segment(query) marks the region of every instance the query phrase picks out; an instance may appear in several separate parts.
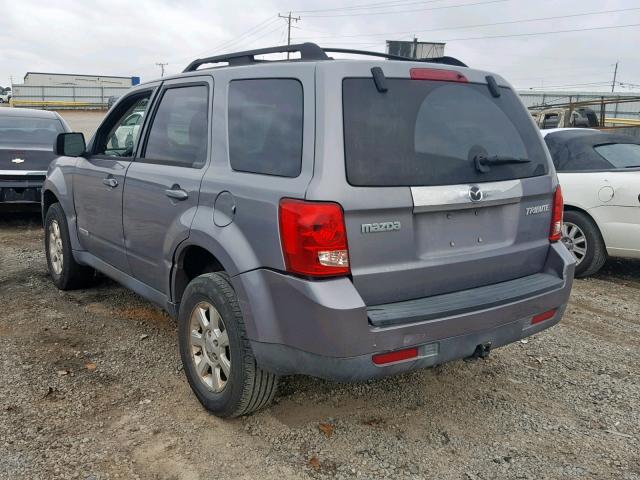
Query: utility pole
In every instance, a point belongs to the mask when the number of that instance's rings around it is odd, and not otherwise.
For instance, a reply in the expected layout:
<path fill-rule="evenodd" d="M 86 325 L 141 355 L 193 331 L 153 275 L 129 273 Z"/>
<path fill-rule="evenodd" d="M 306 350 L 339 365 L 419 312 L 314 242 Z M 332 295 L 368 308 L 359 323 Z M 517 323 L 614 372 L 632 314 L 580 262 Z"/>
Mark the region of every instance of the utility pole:
<path fill-rule="evenodd" d="M 169 65 L 167 64 L 169 63 L 164 63 L 156 62 L 155 65 L 160 67 L 161 69 L 161 77 L 164 77 L 165 71 L 165 66 Z"/>
<path fill-rule="evenodd" d="M 285 19 L 287 23 L 288 32 L 287 37 L 287 45 L 291 45 L 291 35 L 292 21 L 296 22 L 301 20 L 301 18 L 299 17 L 292 17 L 292 12 L 290 11 L 286 16 L 279 14 L 278 13 L 278 17 Z M 287 58 L 288 60 L 290 56 L 290 52 L 287 52 Z"/>
<path fill-rule="evenodd" d="M 616 82 L 618 66 L 618 61 L 616 61 L 615 66 L 613 78 L 611 90 L 612 94 L 614 91 Z"/>

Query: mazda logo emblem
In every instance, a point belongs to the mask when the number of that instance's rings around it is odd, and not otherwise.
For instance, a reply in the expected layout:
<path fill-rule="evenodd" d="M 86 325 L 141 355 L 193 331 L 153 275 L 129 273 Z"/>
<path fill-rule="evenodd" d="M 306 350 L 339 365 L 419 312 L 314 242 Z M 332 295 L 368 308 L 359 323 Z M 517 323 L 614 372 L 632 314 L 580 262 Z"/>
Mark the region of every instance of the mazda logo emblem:
<path fill-rule="evenodd" d="M 483 193 L 481 189 L 477 186 L 471 186 L 468 193 L 469 199 L 473 202 L 479 202 L 479 201 L 483 200 Z"/>

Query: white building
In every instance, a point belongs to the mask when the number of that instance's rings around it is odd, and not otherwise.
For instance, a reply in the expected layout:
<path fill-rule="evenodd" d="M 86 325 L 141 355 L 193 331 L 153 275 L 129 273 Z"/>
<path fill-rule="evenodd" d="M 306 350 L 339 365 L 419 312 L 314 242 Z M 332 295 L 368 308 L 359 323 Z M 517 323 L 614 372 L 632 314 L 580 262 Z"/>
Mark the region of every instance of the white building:
<path fill-rule="evenodd" d="M 130 88 L 140 83 L 140 77 L 107 76 L 34 72 L 29 72 L 25 75 L 23 84 L 12 84 L 12 102 L 14 107 L 42 108 L 47 109 L 103 109 L 108 107 L 110 97 L 120 97 Z"/>

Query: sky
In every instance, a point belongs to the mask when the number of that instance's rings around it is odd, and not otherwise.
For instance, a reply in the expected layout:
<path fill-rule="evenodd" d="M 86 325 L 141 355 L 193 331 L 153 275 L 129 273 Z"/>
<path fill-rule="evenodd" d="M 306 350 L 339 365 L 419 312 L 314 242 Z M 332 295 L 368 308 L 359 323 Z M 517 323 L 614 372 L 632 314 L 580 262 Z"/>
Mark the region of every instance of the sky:
<path fill-rule="evenodd" d="M 233 2 L 214 0 L 111 0 L 107 1 L 69 0 L 0 0 L 0 87 L 20 82 L 27 71 L 104 75 L 139 76 L 145 81 L 160 77 L 160 67 L 155 63 L 166 63 L 166 73 L 178 73 L 194 58 L 241 50 L 286 44 L 287 22 L 278 16 L 293 12 L 292 43 L 310 41 L 327 46 L 384 51 L 386 40 L 409 40 L 416 36 L 419 41 L 446 42 L 445 54 L 459 58 L 470 66 L 499 73 L 520 89 L 610 91 L 616 61 L 618 68 L 616 91 L 640 92 L 640 0 L 429 0 L 237 0 Z"/>

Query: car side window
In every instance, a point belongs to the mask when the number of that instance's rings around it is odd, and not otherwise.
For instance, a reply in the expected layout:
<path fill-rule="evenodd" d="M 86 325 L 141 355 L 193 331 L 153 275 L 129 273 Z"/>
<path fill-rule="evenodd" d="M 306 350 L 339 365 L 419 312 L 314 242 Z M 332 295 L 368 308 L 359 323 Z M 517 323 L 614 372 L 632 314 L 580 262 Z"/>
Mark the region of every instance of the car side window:
<path fill-rule="evenodd" d="M 140 136 L 142 121 L 149 105 L 151 92 L 145 92 L 138 95 L 134 95 L 130 98 L 123 101 L 119 106 L 119 108 L 110 115 L 104 125 L 98 133 L 96 146 L 92 154 L 119 157 L 131 157 L 134 152 Z"/>
<path fill-rule="evenodd" d="M 208 146 L 208 87 L 204 85 L 194 85 L 168 88 L 163 94 L 151 124 L 144 153 L 140 161 L 145 162 L 193 168 L 200 168 L 206 163 Z"/>
<path fill-rule="evenodd" d="M 250 79 L 248 80 L 235 80 L 230 83 L 228 105 L 229 154 L 231 167 L 237 171 L 287 177 L 296 177 L 301 173 L 302 157 L 303 113 L 303 90 L 301 82 L 294 79 Z"/>
<path fill-rule="evenodd" d="M 550 128 L 554 128 L 558 127 L 559 121 L 559 115 L 556 113 L 550 113 L 552 114 L 547 114 L 544 116 L 542 128 L 546 129 Z"/>

